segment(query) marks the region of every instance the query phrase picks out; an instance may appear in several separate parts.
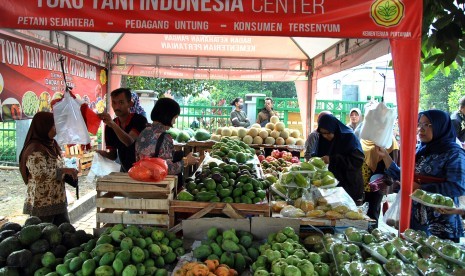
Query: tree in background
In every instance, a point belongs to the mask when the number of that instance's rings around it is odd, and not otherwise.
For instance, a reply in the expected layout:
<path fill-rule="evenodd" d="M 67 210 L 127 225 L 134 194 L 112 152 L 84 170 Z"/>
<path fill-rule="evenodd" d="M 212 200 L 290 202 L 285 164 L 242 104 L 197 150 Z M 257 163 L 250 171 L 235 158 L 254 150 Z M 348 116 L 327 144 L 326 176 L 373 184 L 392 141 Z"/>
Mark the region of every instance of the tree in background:
<path fill-rule="evenodd" d="M 423 82 L 421 86 L 420 96 L 420 109 L 424 110 L 431 109 L 439 109 L 445 111 L 449 111 L 451 107 L 449 101 L 449 95 L 454 89 L 454 84 L 460 77 L 463 73 L 464 69 L 459 70 L 454 70 L 447 75 L 441 71 L 440 71 L 432 78 L 428 81 Z M 452 107 L 455 108 L 456 104 Z"/>
<path fill-rule="evenodd" d="M 423 15 L 422 38 L 422 57 L 423 73 L 426 81 L 431 78 L 440 71 L 447 76 L 451 70 L 463 66 L 463 62 L 465 57 L 465 11 L 464 13 L 465 0 L 423 0 Z"/>
<path fill-rule="evenodd" d="M 464 95 L 465 97 L 465 70 L 462 70 L 462 73 L 460 78 L 454 83 L 452 92 L 450 93 L 449 94 L 448 100 L 449 108 L 449 112 L 453 112 L 458 110 L 459 101 Z"/>

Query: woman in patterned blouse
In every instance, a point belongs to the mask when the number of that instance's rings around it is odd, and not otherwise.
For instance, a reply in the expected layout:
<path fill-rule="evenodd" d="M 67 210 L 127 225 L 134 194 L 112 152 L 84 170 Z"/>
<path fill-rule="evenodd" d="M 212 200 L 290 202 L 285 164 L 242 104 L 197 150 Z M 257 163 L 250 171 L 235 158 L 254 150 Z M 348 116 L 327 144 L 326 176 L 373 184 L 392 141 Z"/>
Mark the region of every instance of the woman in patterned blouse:
<path fill-rule="evenodd" d="M 25 141 L 24 146 L 19 158 L 21 175 L 27 187 L 27 194 L 24 205 L 23 213 L 38 217 L 44 222 L 50 222 L 59 225 L 64 222 L 69 222 L 66 197 L 64 175 L 70 175 L 73 179 L 77 179 L 77 170 L 72 168 L 63 168 L 63 161 L 61 157 L 61 150 L 54 138 L 56 134 L 54 122 L 53 114 L 49 112 L 39 112 L 34 116 Z"/>
<path fill-rule="evenodd" d="M 193 165 L 198 163 L 199 159 L 193 156 L 191 151 L 185 158 L 175 158 L 173 140 L 170 135 L 165 135 L 167 130 L 173 126 L 180 113 L 180 106 L 175 100 L 168 98 L 161 98 L 156 103 L 151 113 L 152 125 L 143 130 L 136 141 L 136 160 L 146 157 L 158 157 L 163 159 L 166 160 L 168 167 L 168 174 L 172 175 L 176 175 L 181 173 L 184 166 Z M 156 149 L 158 141 L 163 133 L 163 138 L 158 150 L 158 156 L 156 154 Z"/>

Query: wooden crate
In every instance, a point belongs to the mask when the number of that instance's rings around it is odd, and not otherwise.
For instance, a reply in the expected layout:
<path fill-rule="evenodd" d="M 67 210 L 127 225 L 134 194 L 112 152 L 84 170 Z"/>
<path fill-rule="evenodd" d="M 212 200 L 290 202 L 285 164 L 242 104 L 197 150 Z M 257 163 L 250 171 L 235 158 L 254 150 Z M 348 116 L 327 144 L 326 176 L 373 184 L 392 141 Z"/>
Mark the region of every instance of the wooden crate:
<path fill-rule="evenodd" d="M 87 153 L 83 154 L 79 157 L 79 171 L 80 175 L 87 175 L 89 172 L 92 165 L 93 158 L 94 154 L 92 151 L 91 153 Z"/>
<path fill-rule="evenodd" d="M 180 224 L 177 224 L 180 214 L 192 214 L 188 219 L 193 219 L 200 218 L 208 214 L 223 214 L 233 218 L 243 218 L 247 216 L 257 216 L 270 217 L 270 209 L 269 204 L 254 204 L 232 203 L 221 203 L 199 202 L 189 201 L 169 200 L 169 225 L 170 231 L 175 232 L 179 231 L 181 229 Z"/>
<path fill-rule="evenodd" d="M 99 179 L 96 186 L 97 193 L 96 202 L 97 211 L 96 222 L 96 227 L 99 228 L 108 224 L 115 224 L 120 223 L 124 224 L 153 225 L 167 227 L 169 223 L 168 211 L 169 209 L 169 200 L 173 199 L 174 195 L 174 190 L 177 183 L 177 176 L 167 176 L 163 181 L 155 182 L 145 182 L 137 181 L 129 177 L 127 173 L 113 173 L 109 175 Z M 128 209 L 137 213 L 127 213 Z"/>

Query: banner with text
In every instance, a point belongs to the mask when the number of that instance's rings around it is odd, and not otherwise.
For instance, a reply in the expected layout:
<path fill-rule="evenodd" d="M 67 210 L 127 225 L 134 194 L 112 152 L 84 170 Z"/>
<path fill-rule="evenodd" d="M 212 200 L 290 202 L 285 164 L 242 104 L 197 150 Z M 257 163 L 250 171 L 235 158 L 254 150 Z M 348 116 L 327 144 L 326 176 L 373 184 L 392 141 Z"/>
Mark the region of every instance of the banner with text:
<path fill-rule="evenodd" d="M 339 38 L 352 37 L 392 38 L 396 37 L 409 38 L 421 38 L 420 18 L 414 15 L 423 12 L 418 0 L 284 0 L 277 1 L 251 0 L 92 0 L 3 0 L 1 7 L 0 27 L 7 28 L 60 30 L 99 32 L 201 34 L 268 35 L 276 36 L 327 37 Z"/>
<path fill-rule="evenodd" d="M 60 98 L 66 87 L 61 68 L 60 53 L 55 49 L 5 35 L 0 33 L 0 93 L 1 121 L 29 119 L 38 111 L 51 111 L 50 103 L 53 99 Z M 63 53 L 64 69 L 68 86 L 72 88 L 72 92 L 79 98 L 88 103 L 90 107 L 97 111 L 104 111 L 107 76 L 106 71 L 103 67 L 95 65 L 73 55 Z"/>

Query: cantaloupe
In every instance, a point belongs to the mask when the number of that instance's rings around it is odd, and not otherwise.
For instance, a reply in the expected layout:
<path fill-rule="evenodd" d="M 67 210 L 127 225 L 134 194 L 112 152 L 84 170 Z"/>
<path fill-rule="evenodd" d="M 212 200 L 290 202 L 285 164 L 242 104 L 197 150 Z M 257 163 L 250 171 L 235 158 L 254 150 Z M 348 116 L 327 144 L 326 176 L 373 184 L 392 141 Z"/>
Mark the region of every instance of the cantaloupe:
<path fill-rule="evenodd" d="M 272 131 L 271 129 L 266 128 L 267 133 L 268 131 L 268 136 L 270 136 Z"/>
<path fill-rule="evenodd" d="M 270 118 L 270 122 L 274 124 L 278 123 L 279 121 L 279 117 L 277 116 L 273 116 Z"/>
<path fill-rule="evenodd" d="M 232 136 L 230 137 L 232 140 L 236 140 L 241 141 L 242 139 L 240 137 L 236 136 Z"/>
<path fill-rule="evenodd" d="M 275 140 L 275 144 L 278 145 L 283 145 L 285 144 L 285 140 L 281 137 L 279 137 Z"/>
<path fill-rule="evenodd" d="M 221 139 L 221 135 L 216 134 L 212 134 L 210 138 L 212 140 L 216 141 L 220 141 Z"/>
<path fill-rule="evenodd" d="M 275 126 L 275 124 L 273 123 L 267 123 L 265 126 L 265 128 L 272 130 L 274 130 Z"/>
<path fill-rule="evenodd" d="M 223 127 L 219 127 L 218 129 L 217 127 L 216 134 L 221 135 L 222 135 L 222 133 Z"/>
<path fill-rule="evenodd" d="M 274 139 L 278 139 L 276 138 L 280 137 L 280 132 L 276 130 L 272 130 L 274 131 L 271 131 L 270 136 L 274 138 Z"/>
<path fill-rule="evenodd" d="M 289 132 L 285 130 L 283 131 L 281 131 L 280 136 L 281 137 L 284 139 L 287 139 L 289 136 Z"/>
<path fill-rule="evenodd" d="M 279 131 L 283 131 L 285 128 L 285 126 L 283 122 L 277 122 L 275 125 L 275 130 Z"/>
<path fill-rule="evenodd" d="M 304 139 L 300 138 L 297 138 L 296 141 L 295 145 L 299 145 L 300 146 L 304 145 Z"/>
<path fill-rule="evenodd" d="M 222 132 L 222 136 L 230 137 L 232 133 L 231 129 L 230 129 L 226 127 L 224 128 L 223 128 Z"/>
<path fill-rule="evenodd" d="M 236 127 L 232 127 L 230 128 L 231 130 L 231 136 L 238 136 L 238 131 Z"/>
<path fill-rule="evenodd" d="M 300 136 L 300 131 L 296 129 L 292 130 L 292 131 L 290 135 L 294 138 L 299 138 Z"/>
<path fill-rule="evenodd" d="M 261 131 L 260 129 L 259 135 L 262 139 L 266 139 L 269 135 L 267 130 L 266 129 L 262 129 Z"/>
<path fill-rule="evenodd" d="M 272 137 L 268 137 L 264 140 L 264 144 L 271 145 L 275 144 L 275 139 Z"/>
<path fill-rule="evenodd" d="M 295 145 L 296 143 L 296 139 L 292 137 L 288 137 L 286 140 L 286 145 Z"/>
<path fill-rule="evenodd" d="M 248 145 L 252 144 L 253 140 L 253 139 L 254 138 L 249 135 L 245 135 L 247 136 L 243 137 L 242 141 L 246 144 Z"/>
<path fill-rule="evenodd" d="M 263 144 L 263 139 L 259 136 L 257 136 L 253 138 L 253 144 Z"/>
<path fill-rule="evenodd" d="M 259 128 L 260 130 L 261 126 L 261 125 L 257 123 L 255 123 L 250 127 L 253 128 Z"/>
<path fill-rule="evenodd" d="M 250 128 L 247 134 L 251 136 L 253 138 L 257 136 L 259 132 L 259 129 L 257 128 Z"/>
<path fill-rule="evenodd" d="M 247 134 L 247 130 L 243 127 L 239 127 L 237 130 L 237 136 L 239 136 L 241 138 L 245 137 Z"/>

